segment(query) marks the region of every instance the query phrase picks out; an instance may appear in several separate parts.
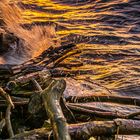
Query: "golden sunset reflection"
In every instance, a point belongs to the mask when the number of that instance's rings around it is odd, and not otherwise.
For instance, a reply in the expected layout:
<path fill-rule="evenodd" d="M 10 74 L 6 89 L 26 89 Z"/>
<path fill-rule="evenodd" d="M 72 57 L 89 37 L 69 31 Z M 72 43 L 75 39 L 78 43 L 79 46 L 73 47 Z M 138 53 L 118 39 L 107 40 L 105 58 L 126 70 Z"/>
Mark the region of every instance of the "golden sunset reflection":
<path fill-rule="evenodd" d="M 140 80 L 133 78 L 140 73 L 136 69 L 139 59 L 138 57 L 140 53 L 139 39 L 140 35 L 138 34 L 139 28 L 136 27 L 138 23 L 137 18 L 133 20 L 131 11 L 128 17 L 124 15 L 134 8 L 127 7 L 127 6 L 118 10 L 119 5 L 127 5 L 128 1 L 124 0 L 113 1 L 103 2 L 99 0 L 91 1 L 89 4 L 88 2 L 85 4 L 68 1 L 52 0 L 23 0 L 22 3 L 26 7 L 22 12 L 23 20 L 19 23 L 52 23 L 56 26 L 56 30 L 57 38 L 61 40 L 60 42 L 64 42 L 67 44 L 72 42 L 76 44 L 77 50 L 81 50 L 81 54 L 75 55 L 64 59 L 63 63 L 78 63 L 82 62 L 85 64 L 83 66 L 79 66 L 79 69 L 85 70 L 89 69 L 94 71 L 93 76 L 90 76 L 91 79 L 97 81 L 105 86 L 110 89 L 118 89 L 132 84 L 131 81 L 135 81 L 134 84 L 139 84 Z M 50 46 L 44 42 L 43 45 L 40 43 L 35 45 L 37 49 L 34 53 L 33 57 L 39 55 L 46 47 Z M 31 39 L 30 34 L 27 36 L 28 32 L 24 32 L 24 37 L 28 37 L 31 43 L 37 40 L 35 38 Z M 36 33 L 36 37 L 39 38 L 37 35 L 40 32 L 31 31 L 32 36 Z M 71 70 L 76 70 L 76 67 L 72 67 Z M 130 82 L 125 83 L 129 80 Z M 106 90 L 103 92 L 107 92 Z"/>

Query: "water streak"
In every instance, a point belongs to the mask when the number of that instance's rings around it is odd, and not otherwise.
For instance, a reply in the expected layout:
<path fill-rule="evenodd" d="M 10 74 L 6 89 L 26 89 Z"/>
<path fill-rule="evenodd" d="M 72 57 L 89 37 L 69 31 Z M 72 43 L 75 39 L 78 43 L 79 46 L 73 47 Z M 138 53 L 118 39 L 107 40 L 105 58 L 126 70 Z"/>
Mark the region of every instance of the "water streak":
<path fill-rule="evenodd" d="M 8 26 L 9 30 L 21 38 L 27 43 L 26 45 L 29 50 L 33 51 L 32 56 L 35 56 L 38 51 L 40 45 L 44 39 L 42 36 L 43 33 L 41 28 L 37 26 L 39 25 L 46 31 L 45 40 L 47 38 L 47 42 L 43 43 L 45 47 L 44 49 L 49 46 L 52 42 L 48 39 L 48 29 L 44 29 L 44 26 L 49 22 L 56 24 L 57 33 L 61 39 L 63 45 L 72 42 L 77 45 L 78 50 L 81 50 L 81 54 L 77 54 L 70 56 L 61 62 L 58 66 L 66 70 L 75 70 L 79 69 L 84 70 L 93 70 L 95 74 L 91 75 L 81 76 L 75 77 L 76 79 L 80 79 L 75 81 L 67 78 L 67 82 L 70 86 L 69 91 L 70 94 L 75 93 L 92 93 L 96 94 L 100 93 L 105 94 L 110 94 L 107 89 L 113 93 L 111 94 L 118 94 L 132 96 L 139 96 L 140 86 L 140 26 L 140 1 L 138 0 L 78 0 L 63 0 L 65 1 L 57 0 L 25 0 L 21 1 L 15 0 L 20 6 L 24 7 L 24 11 L 18 12 L 14 17 L 19 20 L 15 20 L 15 26 L 12 25 L 13 20 L 14 10 L 18 8 L 16 5 L 14 9 L 7 8 L 10 12 L 3 16 L 5 19 L 10 13 L 10 19 L 6 20 L 5 21 Z M 19 22 L 25 25 L 36 25 L 30 30 L 25 30 L 20 24 L 19 26 Z M 77 63 L 84 63 L 84 65 L 76 67 L 75 65 L 66 68 L 66 64 L 74 64 Z M 86 82 L 85 78 L 92 81 L 93 82 Z M 7 11 L 2 8 L 4 13 Z M 74 90 L 70 89 L 75 86 Z M 19 17 L 19 13 L 23 15 Z M 23 19 L 19 18 L 23 16 Z M 3 5 L 4 7 L 8 5 Z"/>

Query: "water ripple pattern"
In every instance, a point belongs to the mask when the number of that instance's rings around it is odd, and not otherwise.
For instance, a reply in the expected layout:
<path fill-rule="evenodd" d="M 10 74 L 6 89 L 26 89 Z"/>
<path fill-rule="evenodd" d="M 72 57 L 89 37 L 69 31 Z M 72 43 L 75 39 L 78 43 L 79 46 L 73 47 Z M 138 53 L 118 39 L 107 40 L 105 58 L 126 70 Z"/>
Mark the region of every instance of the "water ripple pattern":
<path fill-rule="evenodd" d="M 107 94 L 109 90 L 113 94 L 118 94 L 132 96 L 138 96 L 140 93 L 140 0 L 62 0 L 24 0 L 18 3 L 25 8 L 24 16 L 26 24 L 34 24 L 43 25 L 51 23 L 56 25 L 57 33 L 62 41 L 62 44 L 73 43 L 77 44 L 77 49 L 82 51 L 80 54 L 71 55 L 64 60 L 59 65 L 59 67 L 63 66 L 63 69 L 73 69 L 71 70 L 80 69 L 86 70 L 88 69 L 93 70 L 93 74 L 86 77 L 94 82 L 89 84 L 84 81 L 80 80 L 85 77 L 76 77 L 79 81 L 82 86 L 93 93 L 98 93 Z M 71 65 L 71 67 L 64 67 L 63 63 L 64 64 L 82 63 L 81 62 L 85 65 L 76 67 L 75 65 Z"/>

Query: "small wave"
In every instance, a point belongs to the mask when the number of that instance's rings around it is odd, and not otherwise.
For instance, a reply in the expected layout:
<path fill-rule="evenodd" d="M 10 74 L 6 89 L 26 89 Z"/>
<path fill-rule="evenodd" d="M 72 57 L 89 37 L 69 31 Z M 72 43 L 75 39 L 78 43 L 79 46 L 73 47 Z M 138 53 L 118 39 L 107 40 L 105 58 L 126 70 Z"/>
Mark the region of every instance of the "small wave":
<path fill-rule="evenodd" d="M 20 8 L 17 4 L 8 2 L 9 1 L 1 1 L 0 3 L 1 15 L 4 23 L 3 30 L 5 30 L 5 35 L 3 36 L 6 36 L 6 34 L 12 34 L 12 35 L 17 37 L 19 39 L 17 40 L 16 40 L 10 44 L 9 45 L 9 49 L 7 49 L 7 52 L 2 56 L 1 57 L 3 61 L 2 60 L 2 64 L 5 60 L 5 63 L 16 64 L 22 63 L 27 60 L 40 54 L 45 50 L 51 46 L 55 46 L 54 47 L 58 46 L 59 43 L 57 42 L 56 44 L 56 39 L 57 37 L 55 31 L 55 27 L 50 25 L 46 26 L 34 26 L 29 29 L 23 27 L 22 24 L 24 24 L 25 20 L 23 16 L 24 10 Z M 7 40 L 4 41 L 8 41 L 8 38 Z"/>

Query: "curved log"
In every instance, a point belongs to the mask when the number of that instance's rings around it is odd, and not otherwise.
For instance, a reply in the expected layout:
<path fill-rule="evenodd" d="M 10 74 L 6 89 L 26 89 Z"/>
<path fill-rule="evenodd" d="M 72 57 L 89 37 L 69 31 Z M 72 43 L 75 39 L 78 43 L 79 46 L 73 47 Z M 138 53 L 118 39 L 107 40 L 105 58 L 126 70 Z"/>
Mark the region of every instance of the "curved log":
<path fill-rule="evenodd" d="M 70 137 L 68 131 L 66 120 L 61 109 L 60 103 L 59 103 L 66 86 L 66 84 L 64 80 L 52 80 L 52 81 L 49 86 L 48 88 L 47 88 L 41 93 L 42 97 L 45 107 L 46 110 L 48 114 L 52 124 L 54 135 L 55 139 L 58 140 L 70 140 Z"/>

